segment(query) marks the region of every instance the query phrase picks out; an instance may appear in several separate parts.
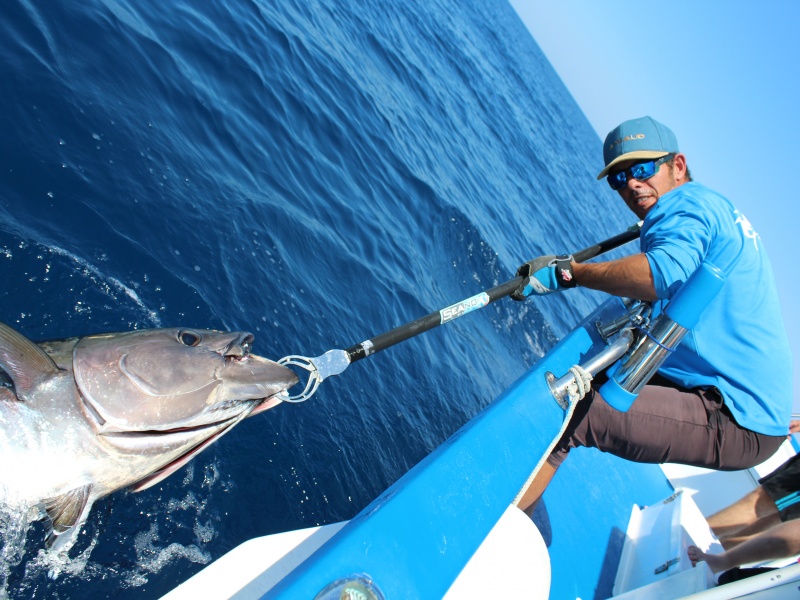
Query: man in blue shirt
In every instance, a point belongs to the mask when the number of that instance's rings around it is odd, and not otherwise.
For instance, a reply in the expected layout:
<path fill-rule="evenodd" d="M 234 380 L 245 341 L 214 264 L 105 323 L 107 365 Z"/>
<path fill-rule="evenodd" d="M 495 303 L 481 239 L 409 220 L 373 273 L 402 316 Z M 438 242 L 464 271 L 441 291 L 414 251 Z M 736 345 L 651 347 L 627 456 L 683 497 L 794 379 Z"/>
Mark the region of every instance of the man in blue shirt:
<path fill-rule="evenodd" d="M 782 319 L 772 270 L 761 240 L 745 217 L 724 197 L 692 180 L 686 161 L 671 130 L 649 116 L 624 122 L 608 134 L 603 147 L 605 166 L 597 179 L 605 178 L 642 222 L 639 254 L 601 263 L 576 263 L 562 256 L 534 274 L 519 268 L 526 281 L 514 295 L 515 299 L 554 292 L 579 285 L 616 295 L 653 302 L 655 316 L 687 279 L 707 259 L 728 276 L 722 290 L 704 312 L 700 322 L 685 338 L 641 392 L 627 413 L 614 409 L 594 390 L 579 402 L 564 435 L 517 504 L 530 512 L 572 447 L 592 446 L 633 461 L 656 463 L 675 462 L 729 471 L 751 467 L 770 457 L 787 437 L 793 395 L 790 350 Z"/>

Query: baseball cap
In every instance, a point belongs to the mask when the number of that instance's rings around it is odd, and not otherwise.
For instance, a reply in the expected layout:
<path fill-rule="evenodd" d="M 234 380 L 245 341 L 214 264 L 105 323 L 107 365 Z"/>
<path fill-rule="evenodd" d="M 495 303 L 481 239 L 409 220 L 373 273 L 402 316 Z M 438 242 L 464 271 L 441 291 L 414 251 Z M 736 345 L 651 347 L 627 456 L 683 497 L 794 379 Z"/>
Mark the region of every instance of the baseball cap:
<path fill-rule="evenodd" d="M 603 146 L 603 154 L 605 167 L 598 176 L 598 180 L 606 176 L 614 166 L 625 161 L 639 159 L 658 159 L 668 154 L 679 153 L 677 139 L 671 130 L 651 117 L 647 116 L 626 121 L 608 133 Z"/>

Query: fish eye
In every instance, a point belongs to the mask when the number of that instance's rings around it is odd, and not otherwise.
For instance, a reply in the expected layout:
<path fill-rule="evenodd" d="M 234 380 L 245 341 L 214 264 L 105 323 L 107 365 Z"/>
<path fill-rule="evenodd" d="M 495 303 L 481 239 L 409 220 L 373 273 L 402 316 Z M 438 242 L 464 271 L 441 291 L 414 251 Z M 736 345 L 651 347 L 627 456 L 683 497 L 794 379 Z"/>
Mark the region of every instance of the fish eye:
<path fill-rule="evenodd" d="M 177 337 L 179 342 L 180 342 L 186 346 L 193 347 L 198 345 L 202 339 L 200 335 L 192 331 L 179 331 Z"/>

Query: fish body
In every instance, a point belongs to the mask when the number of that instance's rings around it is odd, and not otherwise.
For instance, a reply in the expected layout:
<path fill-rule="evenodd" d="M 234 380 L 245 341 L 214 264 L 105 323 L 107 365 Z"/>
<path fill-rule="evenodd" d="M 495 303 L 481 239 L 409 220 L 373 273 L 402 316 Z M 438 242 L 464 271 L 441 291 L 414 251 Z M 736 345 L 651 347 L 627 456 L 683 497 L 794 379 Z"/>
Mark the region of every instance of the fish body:
<path fill-rule="evenodd" d="M 250 353 L 252 333 L 175 329 L 155 329 L 34 343 L 0 322 L 0 368 L 6 375 L 0 394 L 0 498 L 6 505 L 27 508 L 39 506 L 46 511 L 53 528 L 46 543 L 57 552 L 67 552 L 96 500 L 123 488 L 141 491 L 167 477 L 248 416 L 265 410 L 281 402 L 275 395 L 297 383 L 297 375 L 281 365 Z"/>

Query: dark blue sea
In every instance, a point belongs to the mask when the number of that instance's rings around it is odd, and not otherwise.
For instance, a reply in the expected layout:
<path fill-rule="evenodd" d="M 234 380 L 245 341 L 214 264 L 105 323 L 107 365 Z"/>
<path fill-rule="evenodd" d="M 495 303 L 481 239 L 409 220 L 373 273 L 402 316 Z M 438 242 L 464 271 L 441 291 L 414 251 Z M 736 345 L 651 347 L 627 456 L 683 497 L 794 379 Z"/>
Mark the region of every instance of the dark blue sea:
<path fill-rule="evenodd" d="M 165 326 L 185 326 L 254 332 L 254 352 L 275 359 L 292 353 L 315 357 L 332 348 L 345 348 L 510 279 L 520 263 L 540 255 L 577 250 L 626 229 L 636 219 L 595 175 L 601 167 L 599 138 L 506 0 L 226 0 L 87 0 L 83 2 L 7 0 L 0 4 L 0 319 L 34 340 Z M 304 404 L 282 405 L 243 423 L 169 480 L 140 494 L 121 492 L 97 502 L 66 572 L 51 580 L 37 558 L 45 528 L 37 523 L 25 531 L 21 551 L 5 523 L 0 538 L 0 598 L 155 598 L 165 593 L 210 562 L 252 537 L 349 519 L 481 410 L 603 299 L 599 294 L 577 290 L 520 304 L 507 299 L 353 365 Z M 659 501 L 663 490 L 635 467 L 592 451 L 574 452 L 547 493 L 541 523 L 553 560 L 553 598 L 598 598 L 608 596 L 631 503 Z"/>

